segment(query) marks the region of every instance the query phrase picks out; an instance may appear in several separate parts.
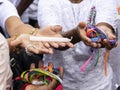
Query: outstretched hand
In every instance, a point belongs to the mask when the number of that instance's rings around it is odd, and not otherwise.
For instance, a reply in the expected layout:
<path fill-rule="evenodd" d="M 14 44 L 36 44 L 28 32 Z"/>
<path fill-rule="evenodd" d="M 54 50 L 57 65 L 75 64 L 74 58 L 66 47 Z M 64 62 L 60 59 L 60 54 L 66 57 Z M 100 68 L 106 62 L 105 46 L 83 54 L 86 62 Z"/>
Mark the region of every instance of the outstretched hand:
<path fill-rule="evenodd" d="M 35 35 L 38 36 L 43 36 L 54 37 L 58 37 L 63 38 L 62 34 L 61 36 L 62 28 L 62 27 L 58 25 L 54 26 L 51 26 L 43 28 L 39 31 L 40 32 Z M 63 47 L 67 46 L 71 48 L 73 47 L 73 44 L 69 42 L 43 42 L 46 47 L 52 47 L 56 48 Z"/>
<path fill-rule="evenodd" d="M 118 42 L 117 42 L 113 45 L 110 44 L 109 40 L 115 40 L 116 38 L 115 34 L 114 36 L 113 34 L 109 28 L 108 28 L 104 25 L 102 25 L 98 26 L 100 25 L 96 26 L 102 30 L 104 30 L 105 34 L 106 32 L 107 38 L 108 39 L 104 39 L 96 42 L 92 42 L 92 40 L 87 36 L 86 32 L 85 28 L 86 30 L 86 23 L 82 22 L 80 22 L 77 27 L 78 31 L 77 29 L 78 33 L 78 34 L 80 38 L 85 44 L 89 46 L 94 47 L 100 48 L 105 47 L 108 49 L 112 49 L 112 48 L 116 47 Z"/>
<path fill-rule="evenodd" d="M 24 48 L 26 48 L 27 46 L 28 51 L 36 54 L 41 54 L 45 53 L 52 54 L 53 52 L 52 47 L 56 48 L 68 46 L 71 47 L 73 47 L 73 44 L 69 42 L 48 42 L 38 41 L 40 42 L 36 41 L 30 41 L 30 35 L 28 34 L 22 34 L 18 36 L 15 40 L 11 41 L 10 46 L 14 47 L 15 46 L 20 46 Z M 34 35 L 37 36 L 42 36 L 46 37 L 44 36 L 51 37 L 59 37 L 63 38 L 62 37 L 60 33 L 62 29 L 60 26 L 48 26 L 50 27 L 46 27 L 39 30 L 39 28 L 36 34 Z"/>
<path fill-rule="evenodd" d="M 97 27 L 102 30 L 103 30 L 104 33 L 105 31 L 107 38 L 102 41 L 104 42 L 101 42 L 101 46 L 104 47 L 105 47 L 109 50 L 113 48 L 117 47 L 118 43 L 117 39 L 118 37 L 117 36 L 118 32 L 116 31 L 117 32 L 113 31 L 111 31 L 113 30 L 107 27 L 109 26 L 103 25 L 99 25 L 98 23 Z M 114 41 L 114 43 L 113 44 L 109 41 Z"/>
<path fill-rule="evenodd" d="M 93 47 L 100 47 L 102 45 L 100 43 L 96 43 L 91 41 L 91 39 L 87 36 L 86 32 L 85 28 L 86 30 L 86 23 L 82 22 L 80 22 L 77 27 L 79 29 L 77 30 L 80 38 L 86 45 Z"/>

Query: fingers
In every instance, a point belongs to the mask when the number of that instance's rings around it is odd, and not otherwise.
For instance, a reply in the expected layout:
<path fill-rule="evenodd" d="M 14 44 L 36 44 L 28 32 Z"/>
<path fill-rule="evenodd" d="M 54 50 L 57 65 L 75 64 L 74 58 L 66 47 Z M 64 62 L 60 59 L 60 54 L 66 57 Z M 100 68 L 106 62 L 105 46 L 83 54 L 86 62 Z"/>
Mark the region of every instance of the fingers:
<path fill-rule="evenodd" d="M 50 48 L 50 44 L 47 42 L 41 42 L 43 43 L 45 47 Z"/>
<path fill-rule="evenodd" d="M 29 43 L 29 34 L 22 34 L 15 39 L 16 40 L 11 41 L 10 45 L 13 46 L 19 46 L 22 45 L 20 46 L 25 47 L 24 45 L 26 44 L 24 43 Z"/>
<path fill-rule="evenodd" d="M 58 48 L 59 46 L 59 44 L 55 42 L 48 42 L 51 47 Z"/>
<path fill-rule="evenodd" d="M 30 69 L 34 69 L 35 67 L 35 63 L 31 63 L 30 68 Z"/>
<path fill-rule="evenodd" d="M 62 27 L 59 25 L 55 25 L 57 26 L 51 26 L 51 30 L 54 32 L 59 33 L 62 31 Z"/>
<path fill-rule="evenodd" d="M 53 50 L 51 48 L 47 48 L 45 47 L 41 44 L 29 44 L 26 46 L 26 50 L 27 54 L 31 53 L 40 54 L 44 54 L 42 53 L 49 54 L 53 54 Z"/>
<path fill-rule="evenodd" d="M 110 49 L 115 48 L 118 44 L 116 37 L 117 38 L 114 34 L 113 34 L 111 30 L 109 30 L 105 31 L 105 32 L 107 36 L 107 38 L 102 41 L 102 46 L 103 46 L 110 50 Z"/>
<path fill-rule="evenodd" d="M 67 46 L 71 48 L 74 48 L 74 46 L 71 42 L 67 42 L 66 45 Z"/>
<path fill-rule="evenodd" d="M 99 48 L 104 47 L 108 49 L 111 49 L 117 46 L 118 42 L 117 44 L 114 40 L 116 40 L 116 36 L 114 35 L 113 34 L 111 30 L 111 29 L 103 27 L 99 27 L 103 30 L 104 30 L 107 36 L 107 38 L 106 39 L 95 42 L 92 42 L 90 38 L 86 35 L 86 24 L 84 22 L 80 22 L 78 26 L 78 29 L 81 40 L 87 45 L 93 47 Z"/>
<path fill-rule="evenodd" d="M 105 39 L 104 38 L 102 45 L 108 49 L 111 50 L 113 48 L 117 47 L 118 43 L 116 40 L 112 45 L 109 40 Z"/>
<path fill-rule="evenodd" d="M 16 39 L 12 41 L 11 41 L 10 45 L 15 47 L 16 46 L 20 45 L 21 43 L 21 39 Z"/>
<path fill-rule="evenodd" d="M 44 61 L 43 60 L 39 60 L 38 67 L 39 68 L 43 69 L 44 67 Z"/>
<path fill-rule="evenodd" d="M 113 40 L 117 38 L 116 37 L 111 31 L 106 31 L 107 36 L 109 40 Z"/>
<path fill-rule="evenodd" d="M 84 43 L 88 46 L 94 47 L 97 48 L 101 47 L 101 43 L 99 41 L 97 42 L 92 42 L 90 38 L 87 36 L 86 27 L 86 23 L 82 22 L 81 21 L 78 25 L 79 36 Z"/>
<path fill-rule="evenodd" d="M 53 52 L 53 50 L 49 47 L 52 47 L 48 44 L 50 43 L 44 42 L 45 43 L 41 42 L 33 42 L 29 40 L 29 35 L 25 34 L 23 34 L 21 35 L 15 39 L 16 40 L 11 41 L 11 46 L 20 46 L 26 49 L 26 52 L 30 54 L 32 53 L 39 54 L 44 54 L 42 53 L 48 54 L 52 54 Z"/>
<path fill-rule="evenodd" d="M 93 44 L 92 43 L 89 37 L 87 37 L 85 29 L 86 27 L 86 23 L 82 22 L 81 21 L 78 25 L 78 30 L 80 37 L 83 41 L 85 44 L 89 45 Z"/>
<path fill-rule="evenodd" d="M 92 42 L 90 38 L 86 35 L 86 31 L 85 30 L 86 24 L 84 22 L 80 22 L 78 26 L 78 30 L 79 36 L 84 43 L 89 46 L 96 47 L 97 47 L 97 44 Z"/>
<path fill-rule="evenodd" d="M 78 25 L 79 28 L 81 29 L 85 29 L 86 25 L 86 23 L 84 22 L 80 22 Z"/>
<path fill-rule="evenodd" d="M 58 43 L 56 42 L 57 44 L 54 43 L 53 42 L 49 44 L 53 47 L 55 47 L 55 48 L 59 48 L 59 47 L 65 47 L 65 46 L 68 46 L 69 48 L 73 48 L 75 46 L 71 42 L 58 42 Z M 62 35 L 60 34 L 60 31 L 62 30 L 62 27 L 58 25 L 54 26 L 52 28 L 54 28 L 52 29 L 53 31 L 57 31 L 58 32 L 58 37 L 62 37 Z M 57 45 L 58 44 L 58 45 Z"/>
<path fill-rule="evenodd" d="M 62 27 L 58 25 L 54 26 L 50 26 L 46 28 L 43 28 L 41 32 L 41 29 L 38 35 L 40 35 L 50 37 L 61 37 L 62 39 L 62 35 L 59 33 L 62 31 Z M 69 44 L 65 42 L 41 42 L 46 46 L 44 47 L 48 47 L 46 48 L 52 47 L 56 48 L 68 46 L 69 47 L 73 47 L 72 43 L 71 45 L 69 41 Z"/>

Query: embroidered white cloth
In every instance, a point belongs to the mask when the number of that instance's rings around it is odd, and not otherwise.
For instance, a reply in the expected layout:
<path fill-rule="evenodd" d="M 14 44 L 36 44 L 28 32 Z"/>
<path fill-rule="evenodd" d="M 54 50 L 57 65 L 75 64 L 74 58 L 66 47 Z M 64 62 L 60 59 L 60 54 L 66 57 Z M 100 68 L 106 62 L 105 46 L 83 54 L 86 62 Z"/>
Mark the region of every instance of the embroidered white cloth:
<path fill-rule="evenodd" d="M 94 66 L 96 61 L 97 56 L 98 56 L 96 52 L 94 53 L 94 57 L 91 61 L 86 68 L 84 72 L 80 73 L 80 68 L 83 64 L 89 57 L 91 54 L 90 47 L 85 46 L 83 42 L 81 42 L 77 44 L 76 43 L 75 48 L 66 50 L 67 51 L 57 51 L 56 49 L 53 55 L 45 55 L 45 62 L 54 61 L 55 65 L 63 65 L 64 67 L 65 72 L 63 81 L 63 85 L 65 90 L 111 90 L 112 78 L 112 70 L 109 64 L 107 64 L 107 70 L 108 74 L 106 77 L 104 74 L 103 65 L 104 53 L 104 49 L 100 49 L 99 53 L 100 53 L 99 61 L 96 67 Z M 61 25 L 63 28 L 63 32 L 65 32 L 75 27 L 76 27 L 77 24 L 82 21 L 87 23 L 90 12 L 90 9 L 94 6 L 96 7 L 97 13 L 95 21 L 96 24 L 100 22 L 105 22 L 113 26 L 113 28 L 115 24 L 114 21 L 117 13 L 115 4 L 114 0 L 84 0 L 80 3 L 76 4 L 71 3 L 69 0 L 39 0 L 38 11 L 38 19 L 40 27 L 42 27 L 52 25 Z"/>

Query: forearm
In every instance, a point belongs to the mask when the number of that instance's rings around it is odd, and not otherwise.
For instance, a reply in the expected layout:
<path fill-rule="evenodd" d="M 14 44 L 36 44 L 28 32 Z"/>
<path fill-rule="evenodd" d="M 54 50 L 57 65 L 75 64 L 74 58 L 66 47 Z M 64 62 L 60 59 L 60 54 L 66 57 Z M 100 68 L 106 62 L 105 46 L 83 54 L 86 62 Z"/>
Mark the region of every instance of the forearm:
<path fill-rule="evenodd" d="M 32 26 L 24 24 L 20 19 L 21 18 L 15 17 L 17 16 L 14 16 L 10 17 L 6 20 L 5 25 L 8 33 L 11 37 L 17 35 L 19 35 L 23 33 L 31 33 L 32 32 L 34 28 Z"/>
<path fill-rule="evenodd" d="M 18 12 L 20 16 L 23 14 L 23 13 L 29 6 L 33 1 L 34 0 L 21 0 L 21 1 L 17 7 Z"/>

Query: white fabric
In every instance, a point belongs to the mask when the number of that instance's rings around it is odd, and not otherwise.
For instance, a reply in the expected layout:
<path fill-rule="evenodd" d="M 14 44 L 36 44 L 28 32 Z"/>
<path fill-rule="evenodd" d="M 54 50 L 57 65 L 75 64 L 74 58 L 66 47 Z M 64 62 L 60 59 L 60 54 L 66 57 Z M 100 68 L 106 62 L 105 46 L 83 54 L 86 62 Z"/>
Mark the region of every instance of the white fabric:
<path fill-rule="evenodd" d="M 28 7 L 28 15 L 30 19 L 37 20 L 37 14 L 38 2 L 40 0 L 34 0 L 32 4 Z"/>
<path fill-rule="evenodd" d="M 1 34 L 0 32 L 0 89 L 3 90 L 10 90 L 10 88 L 12 85 L 12 72 L 10 67 L 9 60 L 10 59 L 9 56 L 9 51 L 8 44 L 6 40 Z"/>
<path fill-rule="evenodd" d="M 82 42 L 81 42 L 77 44 L 76 43 L 75 48 L 66 50 L 67 51 L 61 51 L 61 52 L 56 50 L 53 55 L 46 55 L 45 57 L 46 63 L 50 61 L 54 61 L 55 63 L 55 65 L 63 65 L 65 70 L 65 73 L 63 81 L 63 85 L 65 89 L 66 90 L 111 90 L 112 72 L 112 70 L 109 64 L 107 66 L 108 75 L 106 76 L 104 75 L 103 64 L 104 54 L 104 50 L 102 49 L 100 50 L 99 61 L 96 67 L 94 65 L 96 61 L 97 55 L 95 51 L 94 56 L 94 57 L 90 63 L 88 65 L 84 72 L 80 73 L 80 68 L 83 64 L 89 57 L 91 54 L 90 47 L 85 46 Z M 52 25 L 59 25 L 63 26 L 63 32 L 65 32 L 75 27 L 79 22 L 83 21 L 87 23 L 91 7 L 94 6 L 96 7 L 97 12 L 96 21 L 95 19 L 96 24 L 100 22 L 104 22 L 108 23 L 113 26 L 115 25 L 114 22 L 117 13 L 115 4 L 114 0 L 84 0 L 80 3 L 78 4 L 74 4 L 72 3 L 68 0 L 39 0 L 38 11 L 38 19 L 40 27 L 42 27 Z"/>
<path fill-rule="evenodd" d="M 115 0 L 118 7 L 119 5 L 120 7 L 120 0 Z"/>
<path fill-rule="evenodd" d="M 117 22 L 118 34 L 118 46 L 114 49 L 111 51 L 110 56 L 110 60 L 109 60 L 113 69 L 113 74 L 114 72 L 113 78 L 114 76 L 113 81 L 114 88 L 111 90 L 116 90 L 117 86 L 116 88 L 117 85 L 120 86 L 120 75 L 119 77 L 120 73 L 120 69 L 119 71 L 120 65 L 120 38 L 119 40 L 120 34 L 120 11 L 119 14 L 117 18 L 118 18 Z M 120 7 L 120 0 L 115 0 L 118 8 L 119 5 Z"/>
<path fill-rule="evenodd" d="M 0 2 L 4 2 L 1 4 L 0 5 L 0 26 L 5 29 L 5 21 L 11 16 L 18 16 L 19 17 L 15 7 L 7 0 L 0 0 Z"/>
<path fill-rule="evenodd" d="M 29 18 L 35 20 L 37 20 L 37 13 L 38 1 L 40 0 L 33 0 L 33 2 L 25 11 L 21 17 L 21 18 L 23 21 L 24 22 L 28 22 L 28 20 Z M 11 2 L 17 7 L 21 0 L 8 0 Z"/>
<path fill-rule="evenodd" d="M 26 23 L 28 22 L 28 11 L 27 8 L 21 16 L 21 20 Z M 15 5 L 16 8 L 19 4 L 21 0 L 8 0 Z"/>
<path fill-rule="evenodd" d="M 8 0 L 11 2 L 16 6 L 18 6 L 18 4 L 19 4 L 21 0 Z"/>

